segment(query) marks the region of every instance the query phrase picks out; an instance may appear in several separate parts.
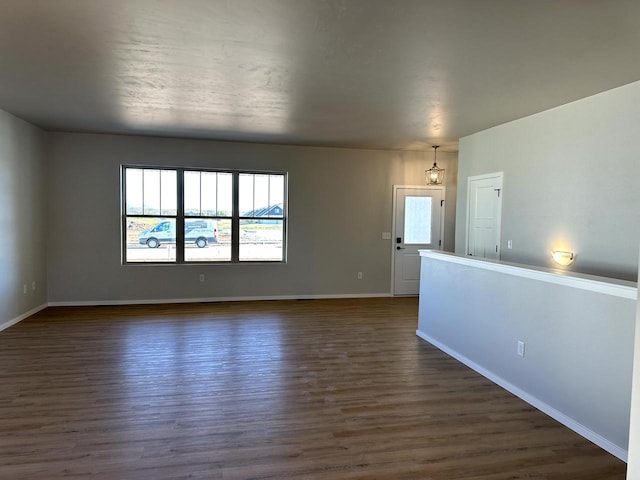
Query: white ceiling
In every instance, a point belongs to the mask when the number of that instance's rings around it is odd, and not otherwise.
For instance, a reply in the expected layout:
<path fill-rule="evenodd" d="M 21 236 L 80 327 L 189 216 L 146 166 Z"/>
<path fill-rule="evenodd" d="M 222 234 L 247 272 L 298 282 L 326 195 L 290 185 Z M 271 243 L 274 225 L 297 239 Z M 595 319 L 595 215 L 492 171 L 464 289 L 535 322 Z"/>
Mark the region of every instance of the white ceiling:
<path fill-rule="evenodd" d="M 0 0 L 0 107 L 48 130 L 130 133 L 311 145 L 404 149 L 423 149 L 437 142 L 455 151 L 459 137 L 640 79 L 640 0 Z"/>

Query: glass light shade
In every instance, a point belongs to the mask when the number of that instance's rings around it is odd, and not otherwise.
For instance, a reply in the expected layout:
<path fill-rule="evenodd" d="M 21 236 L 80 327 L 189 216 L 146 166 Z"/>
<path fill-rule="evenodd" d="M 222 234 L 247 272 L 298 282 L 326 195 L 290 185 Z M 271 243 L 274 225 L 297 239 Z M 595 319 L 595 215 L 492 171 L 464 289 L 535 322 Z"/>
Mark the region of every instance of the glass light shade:
<path fill-rule="evenodd" d="M 553 260 L 560 265 L 565 266 L 570 265 L 574 260 L 574 253 L 566 251 L 553 251 L 552 256 Z"/>
<path fill-rule="evenodd" d="M 425 171 L 426 183 L 430 185 L 435 185 L 442 184 L 444 176 L 445 169 L 439 168 L 435 162 L 434 162 L 433 166 L 429 169 Z"/>

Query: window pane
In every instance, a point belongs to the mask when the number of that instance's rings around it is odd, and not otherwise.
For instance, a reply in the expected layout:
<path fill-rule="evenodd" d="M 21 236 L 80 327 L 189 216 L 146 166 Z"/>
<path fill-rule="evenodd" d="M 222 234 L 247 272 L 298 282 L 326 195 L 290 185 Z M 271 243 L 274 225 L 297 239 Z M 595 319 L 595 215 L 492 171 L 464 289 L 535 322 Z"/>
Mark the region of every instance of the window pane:
<path fill-rule="evenodd" d="M 405 196 L 405 203 L 404 228 L 404 244 L 431 244 L 431 218 L 432 198 L 419 196 Z"/>
<path fill-rule="evenodd" d="M 125 192 L 126 210 L 126 214 L 143 214 L 143 171 L 140 169 L 133 169 L 127 168 L 125 171 L 125 182 L 126 188 Z"/>
<path fill-rule="evenodd" d="M 158 170 L 145 169 L 143 172 L 143 194 L 144 202 L 143 213 L 147 215 L 156 215 L 160 214 L 160 171 Z"/>
<path fill-rule="evenodd" d="M 201 172 L 201 214 L 207 216 L 214 216 L 218 215 L 216 202 L 217 196 L 217 173 L 213 172 Z"/>
<path fill-rule="evenodd" d="M 240 220 L 239 261 L 283 261 L 283 220 L 269 219 L 252 219 L 250 220 Z"/>
<path fill-rule="evenodd" d="M 175 219 L 158 218 L 148 217 L 128 217 L 126 219 L 127 226 L 126 231 L 126 261 L 131 262 L 176 262 L 175 241 Z"/>
<path fill-rule="evenodd" d="M 284 215 L 284 175 L 250 174 L 241 174 L 239 182 L 240 188 L 239 195 L 240 211 L 240 215 L 244 217 L 271 217 L 282 218 Z"/>
<path fill-rule="evenodd" d="M 219 173 L 217 175 L 218 181 L 217 202 L 218 216 L 232 216 L 232 190 L 233 178 L 231 173 Z"/>
<path fill-rule="evenodd" d="M 269 175 L 254 175 L 254 216 L 266 216 L 270 207 L 269 200 Z"/>
<path fill-rule="evenodd" d="M 177 172 L 174 170 L 161 170 L 161 215 L 177 215 Z"/>
<path fill-rule="evenodd" d="M 231 244 L 229 235 L 220 236 L 218 232 L 218 225 L 224 226 L 229 225 L 226 229 L 230 232 L 230 219 L 220 219 L 201 218 L 195 219 L 191 218 L 185 221 L 185 248 L 184 255 L 185 261 L 231 261 Z"/>
<path fill-rule="evenodd" d="M 186 171 L 184 173 L 184 210 L 186 216 L 197 216 L 201 215 L 201 210 L 200 201 L 201 197 L 200 184 L 200 172 Z"/>
<path fill-rule="evenodd" d="M 239 174 L 239 211 L 241 216 L 253 216 L 254 204 L 254 174 Z"/>
<path fill-rule="evenodd" d="M 269 216 L 273 217 L 274 216 L 279 217 L 283 217 L 284 199 L 284 175 L 269 175 L 270 188 L 269 186 L 270 194 L 270 199 L 269 204 L 272 206 L 278 206 L 280 207 L 279 211 L 277 208 L 272 208 L 269 213 Z"/>

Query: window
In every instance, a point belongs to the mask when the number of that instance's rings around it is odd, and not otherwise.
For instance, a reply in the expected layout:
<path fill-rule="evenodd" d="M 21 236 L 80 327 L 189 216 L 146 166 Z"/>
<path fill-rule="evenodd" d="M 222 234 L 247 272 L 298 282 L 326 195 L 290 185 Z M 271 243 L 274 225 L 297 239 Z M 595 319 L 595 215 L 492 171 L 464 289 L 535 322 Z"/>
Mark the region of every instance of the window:
<path fill-rule="evenodd" d="M 284 236 L 284 175 L 241 173 L 239 177 L 239 206 L 240 210 L 239 225 L 239 261 L 256 261 L 273 260 L 282 257 L 282 240 Z"/>
<path fill-rule="evenodd" d="M 178 212 L 177 189 L 177 171 L 165 169 L 150 169 L 126 168 L 124 177 L 125 187 L 125 212 L 126 226 L 125 230 L 126 262 L 176 262 L 176 250 L 167 246 L 175 242 L 175 231 Z M 135 248 L 139 245 L 146 245 L 147 249 Z M 160 249 L 160 244 L 166 244 L 167 248 Z M 153 252 L 147 252 L 151 248 Z"/>
<path fill-rule="evenodd" d="M 229 172 L 195 171 L 184 171 L 184 236 L 184 260 L 188 262 L 194 261 L 219 262 L 232 260 L 231 233 L 231 228 L 233 208 L 233 174 Z"/>
<path fill-rule="evenodd" d="M 428 196 L 412 196 L 406 195 L 405 201 L 404 244 L 431 244 L 431 225 L 432 197 Z"/>
<path fill-rule="evenodd" d="M 122 182 L 123 200 L 123 263 L 135 263 L 256 262 L 285 262 L 287 174 L 271 172 L 247 172 L 123 166 Z"/>

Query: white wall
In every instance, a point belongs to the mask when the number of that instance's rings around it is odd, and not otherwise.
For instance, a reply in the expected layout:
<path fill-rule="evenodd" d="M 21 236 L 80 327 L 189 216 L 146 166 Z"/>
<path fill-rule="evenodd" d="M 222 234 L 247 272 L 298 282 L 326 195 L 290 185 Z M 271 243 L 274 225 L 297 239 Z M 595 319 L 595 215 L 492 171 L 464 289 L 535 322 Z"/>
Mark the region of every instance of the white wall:
<path fill-rule="evenodd" d="M 640 81 L 462 138 L 460 144 L 455 251 L 462 253 L 465 249 L 467 194 L 467 177 L 475 175 L 504 171 L 502 233 L 502 260 L 552 267 L 550 252 L 554 249 L 570 249 L 578 254 L 570 269 L 575 271 L 635 280 L 638 266 L 638 243 L 640 239 L 640 112 Z M 513 250 L 506 249 L 509 238 L 513 241 Z"/>
<path fill-rule="evenodd" d="M 626 460 L 629 443 L 629 427 L 637 288 L 634 282 L 608 282 L 602 278 L 571 277 L 474 259 L 462 255 L 430 254 L 432 258 L 422 257 L 418 334 L 489 378 L 617 456 Z M 525 342 L 524 358 L 517 355 L 517 341 Z"/>
<path fill-rule="evenodd" d="M 629 454 L 628 461 L 627 480 L 640 480 L 640 302 L 637 302 L 636 309 L 634 356 L 631 408 L 629 435 Z"/>
<path fill-rule="evenodd" d="M 48 205 L 50 231 L 48 241 L 49 301 L 54 303 L 132 301 L 168 299 L 330 295 L 389 294 L 391 278 L 391 242 L 380 238 L 382 231 L 391 231 L 393 184 L 424 184 L 424 170 L 432 165 L 432 153 L 286 146 L 109 135 L 50 133 L 48 139 L 50 172 Z M 284 265 L 122 266 L 120 250 L 120 164 L 134 164 L 289 171 L 289 224 L 288 263 Z M 447 207 L 445 248 L 453 250 L 457 154 L 438 153 L 439 164 L 447 169 Z M 198 281 L 199 272 L 207 275 L 205 284 Z M 364 280 L 357 281 L 357 271 L 364 272 Z"/>
<path fill-rule="evenodd" d="M 0 110 L 0 226 L 0 328 L 4 328 L 44 305 L 47 299 L 46 268 L 46 246 L 45 179 L 45 168 L 43 146 L 43 134 L 40 130 L 10 114 Z M 28 287 L 27 294 L 22 293 L 25 283 Z M 32 290 L 32 284 L 35 280 L 36 290 Z"/>

